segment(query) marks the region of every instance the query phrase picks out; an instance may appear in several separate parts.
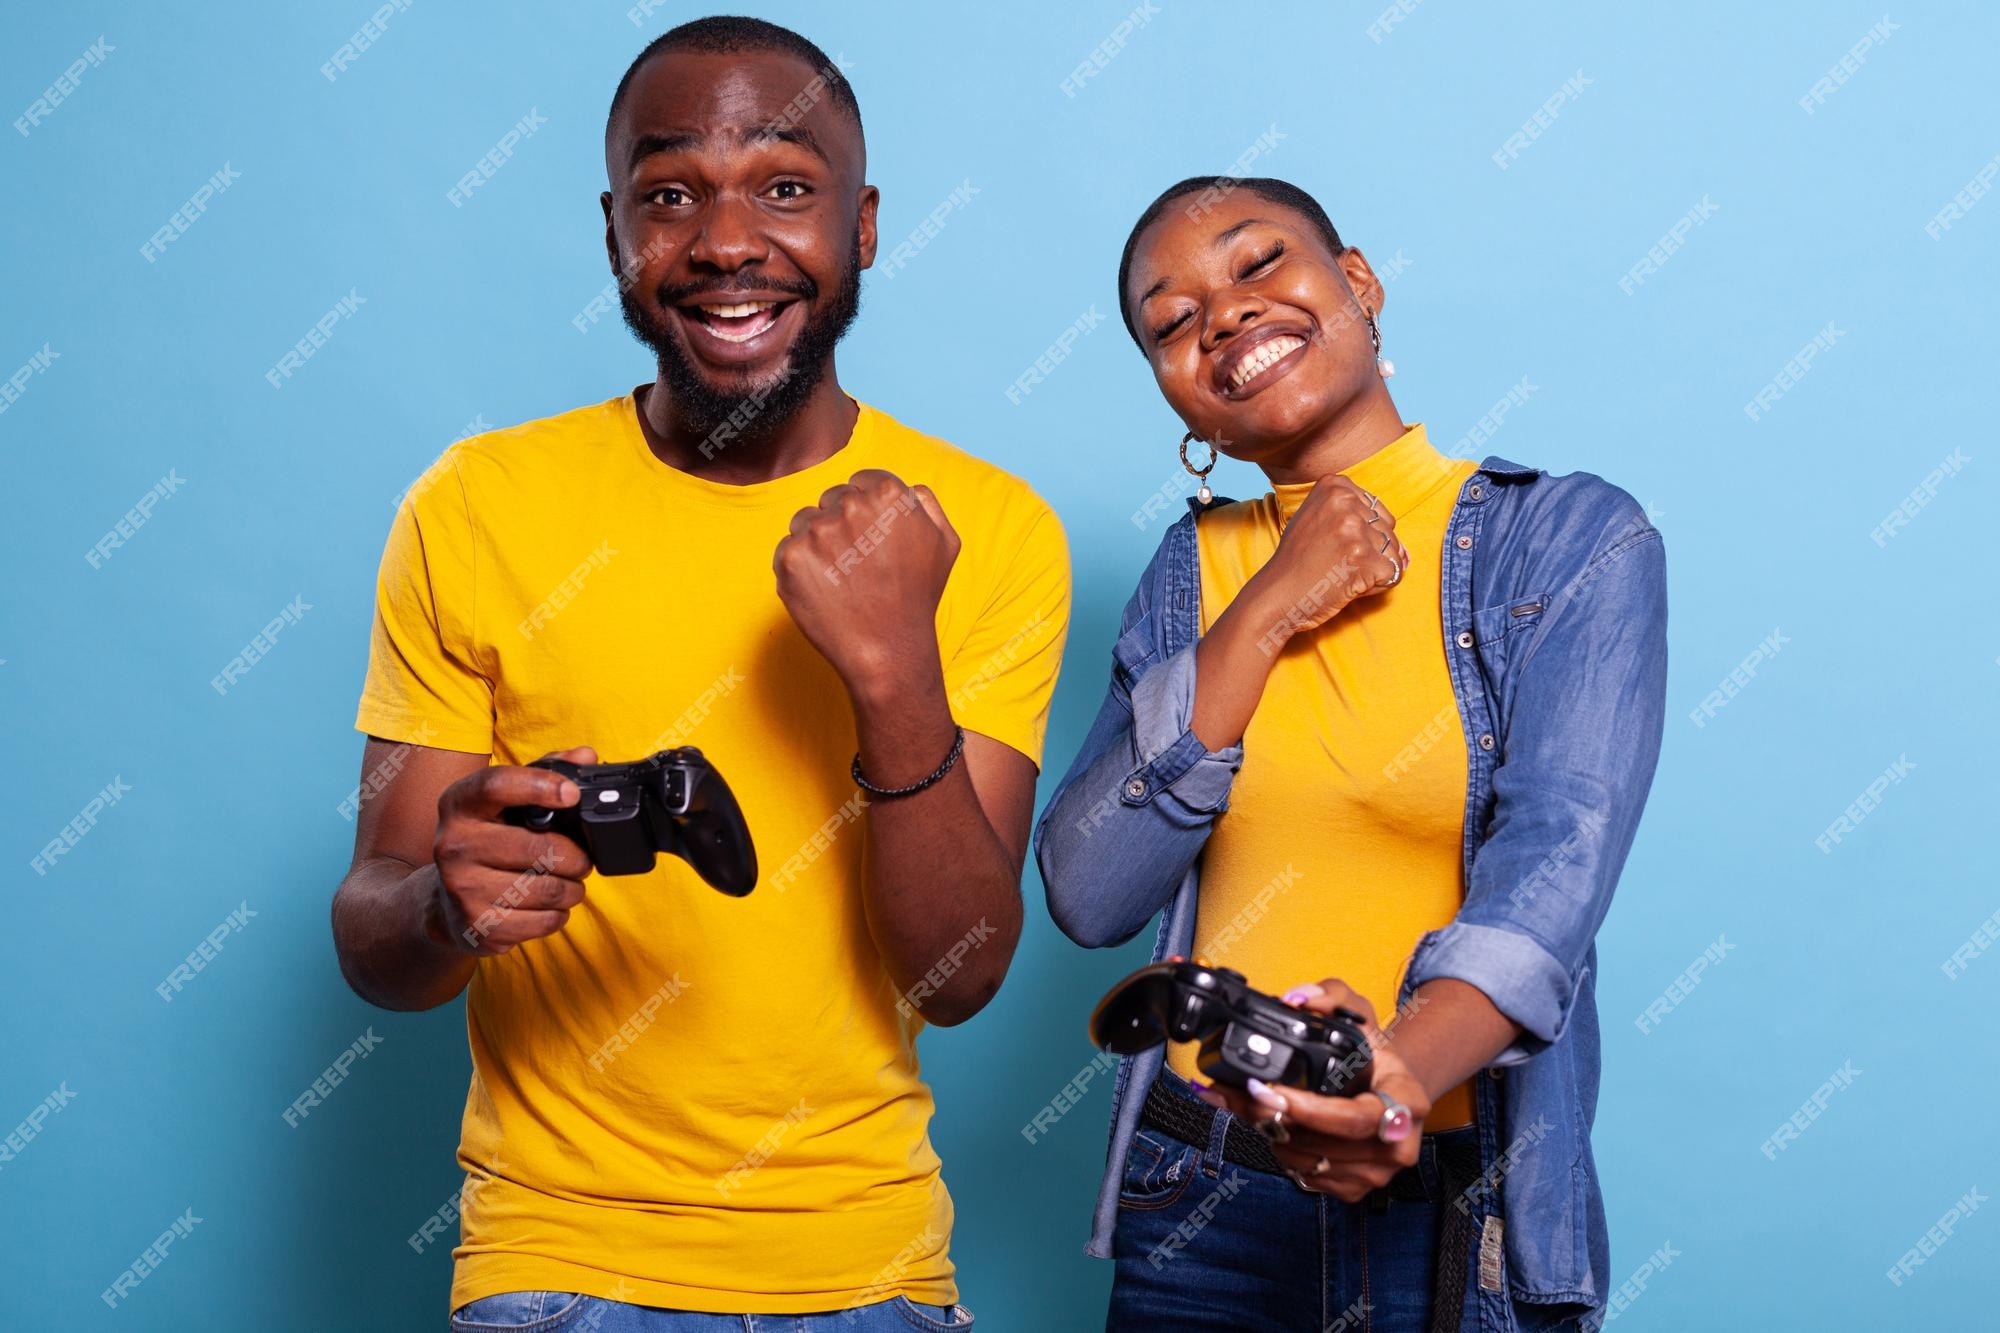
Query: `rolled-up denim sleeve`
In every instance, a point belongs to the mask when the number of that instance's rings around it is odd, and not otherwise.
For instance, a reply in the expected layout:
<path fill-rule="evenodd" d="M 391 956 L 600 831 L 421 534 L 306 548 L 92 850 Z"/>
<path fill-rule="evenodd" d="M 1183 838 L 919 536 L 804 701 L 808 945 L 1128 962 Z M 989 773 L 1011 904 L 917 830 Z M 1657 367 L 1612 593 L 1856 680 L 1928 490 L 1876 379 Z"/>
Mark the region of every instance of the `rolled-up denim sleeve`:
<path fill-rule="evenodd" d="M 1519 1064 L 1560 1038 L 1569 1021 L 1583 968 L 1629 852 L 1656 768 L 1664 722 L 1666 659 L 1666 592 L 1663 542 L 1649 524 L 1595 557 L 1569 590 L 1549 602 L 1541 628 L 1518 672 L 1513 708 L 1493 780 L 1493 797 L 1486 837 L 1474 855 L 1463 904 L 1452 924 L 1422 937 L 1406 970 L 1403 1000 L 1429 980 L 1450 976 L 1475 986 L 1524 1031 L 1491 1065 Z"/>
<path fill-rule="evenodd" d="M 1240 744 L 1211 751 L 1190 730 L 1195 696 L 1196 644 L 1190 644 L 1142 674 L 1131 688 L 1133 769 L 1125 784 L 1126 794 L 1133 801 L 1163 798 L 1172 804 L 1176 816 L 1202 824 L 1224 807 L 1244 755 Z"/>
<path fill-rule="evenodd" d="M 1089 948 L 1115 945 L 1133 937 L 1166 903 L 1203 847 L 1216 815 L 1223 810 L 1244 754 L 1241 745 L 1210 751 L 1190 731 L 1196 680 L 1193 643 L 1161 661 L 1154 654 L 1145 590 L 1155 571 L 1150 570 L 1124 611 L 1108 688 L 1084 744 L 1036 824 L 1034 844 L 1052 918 L 1068 937 Z"/>

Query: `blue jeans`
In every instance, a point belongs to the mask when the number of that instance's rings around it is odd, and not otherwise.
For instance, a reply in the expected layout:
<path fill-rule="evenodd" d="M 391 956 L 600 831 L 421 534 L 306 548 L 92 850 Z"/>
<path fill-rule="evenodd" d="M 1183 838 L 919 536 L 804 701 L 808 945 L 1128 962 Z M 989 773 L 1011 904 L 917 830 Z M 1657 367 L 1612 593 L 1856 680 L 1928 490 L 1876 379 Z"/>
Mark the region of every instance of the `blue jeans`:
<path fill-rule="evenodd" d="M 1477 1134 L 1471 1125 L 1425 1136 L 1418 1166 L 1429 1199 L 1392 1200 L 1380 1209 L 1302 1190 L 1289 1179 L 1227 1161 L 1221 1154 L 1227 1113 L 1217 1114 L 1209 1144 L 1195 1147 L 1142 1123 L 1125 1161 L 1113 1242 L 1115 1274 L 1107 1327 L 1113 1333 L 1129 1330 L 1298 1330 L 1309 1333 L 1425 1333 L 1430 1323 L 1441 1203 L 1435 1141 Z M 1469 1286 L 1465 1314 L 1476 1328 L 1476 1296 Z M 1164 1070 L 1167 1087 L 1186 1095 L 1186 1083 Z"/>
<path fill-rule="evenodd" d="M 722 1314 L 648 1307 L 572 1293 L 544 1291 L 518 1291 L 481 1298 L 459 1308 L 450 1317 L 451 1333 L 959 1333 L 973 1328 L 973 1316 L 964 1307 L 920 1304 L 901 1296 L 851 1309 L 797 1315 L 759 1314 Z"/>

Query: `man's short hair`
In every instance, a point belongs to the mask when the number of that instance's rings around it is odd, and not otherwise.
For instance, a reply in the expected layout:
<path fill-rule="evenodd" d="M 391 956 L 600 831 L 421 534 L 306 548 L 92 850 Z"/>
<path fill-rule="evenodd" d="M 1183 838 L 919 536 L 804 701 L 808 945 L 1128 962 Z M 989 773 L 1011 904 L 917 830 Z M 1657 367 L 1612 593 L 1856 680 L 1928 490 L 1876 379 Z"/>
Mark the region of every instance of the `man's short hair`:
<path fill-rule="evenodd" d="M 817 45 L 794 31 L 760 19 L 740 16 L 712 16 L 689 21 L 673 28 L 649 43 L 630 64 L 614 93 L 607 119 L 607 140 L 636 73 L 651 58 L 660 53 L 733 54 L 755 51 L 783 53 L 799 60 L 825 79 L 827 100 L 846 111 L 860 132 L 861 114 L 853 89 L 839 68 Z"/>

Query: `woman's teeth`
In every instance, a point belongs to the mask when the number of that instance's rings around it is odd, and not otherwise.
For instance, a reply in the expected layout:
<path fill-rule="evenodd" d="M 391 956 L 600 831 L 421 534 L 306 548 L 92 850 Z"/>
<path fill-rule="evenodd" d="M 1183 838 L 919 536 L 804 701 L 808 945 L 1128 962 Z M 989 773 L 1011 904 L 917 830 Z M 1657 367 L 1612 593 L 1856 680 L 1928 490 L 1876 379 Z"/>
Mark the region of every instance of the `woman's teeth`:
<path fill-rule="evenodd" d="M 1291 352 L 1305 345 L 1305 339 L 1292 335 L 1279 335 L 1259 344 L 1233 371 L 1228 382 L 1232 391 L 1239 390 L 1263 371 Z"/>

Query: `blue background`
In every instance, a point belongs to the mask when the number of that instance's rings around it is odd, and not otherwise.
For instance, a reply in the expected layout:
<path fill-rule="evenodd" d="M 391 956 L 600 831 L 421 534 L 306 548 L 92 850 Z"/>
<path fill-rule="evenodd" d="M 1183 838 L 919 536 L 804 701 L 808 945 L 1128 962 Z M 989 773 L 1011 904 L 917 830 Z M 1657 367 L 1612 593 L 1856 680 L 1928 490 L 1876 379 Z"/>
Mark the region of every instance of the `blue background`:
<path fill-rule="evenodd" d="M 2000 904 L 1989 853 L 1999 640 L 1976 493 L 1989 474 L 2000 202 L 1984 201 L 1935 240 L 1924 227 L 2000 150 L 1991 79 L 2000 21 L 1968 2 L 1915 10 L 1812 115 L 1798 101 L 1884 14 L 1870 5 L 1486 6 L 1427 0 L 1377 42 L 1374 6 L 1163 4 L 1073 97 L 1059 85 L 1132 9 L 1114 3 L 762 8 L 846 59 L 866 117 L 885 253 L 964 181 L 979 191 L 893 279 L 874 276 L 840 367 L 851 392 L 1026 476 L 1064 517 L 1076 559 L 1076 612 L 1048 757 L 1065 764 L 1100 696 L 1115 615 L 1160 531 L 1134 514 L 1173 477 L 1179 430 L 1117 322 L 1112 275 L 1129 224 L 1159 188 L 1187 173 L 1225 170 L 1274 124 L 1284 137 L 1251 167 L 1306 186 L 1378 267 L 1401 255 L 1381 323 L 1399 407 L 1447 449 L 1524 376 L 1536 388 L 1488 446 L 1521 462 L 1604 473 L 1652 507 L 1671 554 L 1672 668 L 1666 748 L 1645 823 L 1599 944 L 1606 1075 L 1595 1140 L 1612 1218 L 1614 1283 L 1665 1243 L 1681 1254 L 1623 1315 L 1632 1328 L 1970 1327 L 1989 1321 L 2000 1212 L 1981 1210 L 1898 1288 L 1884 1274 L 1967 1190 L 2000 1186 L 1991 1120 L 2000 957 L 1942 966 Z M 339 978 L 326 917 L 353 835 L 336 808 L 358 778 L 354 731 L 376 564 L 396 496 L 467 424 L 508 425 L 623 392 L 652 371 L 615 316 L 582 334 L 570 321 L 609 280 L 601 243 L 602 120 L 615 81 L 643 41 L 693 13 L 667 5 L 635 24 L 623 4 L 413 4 L 334 82 L 319 69 L 372 12 L 358 3 L 17 6 L 0 49 L 0 111 L 11 122 L 100 35 L 114 49 L 30 135 L 0 131 L 0 379 L 48 344 L 59 356 L 0 417 L 10 494 L 0 679 L 9 749 L 0 1135 L 64 1082 L 76 1098 L 0 1170 L 0 1258 L 9 1328 L 442 1329 L 450 1249 L 405 1242 L 458 1188 L 453 1152 L 468 1069 L 460 1005 L 413 1017 L 369 1010 Z M 1027 935 L 1004 993 L 971 1025 L 925 1036 L 966 1301 L 991 1330 L 1097 1327 L 1111 1271 L 1080 1254 L 1103 1153 L 1109 1078 L 1033 1146 L 1019 1131 L 1091 1057 L 1082 1022 L 1099 991 L 1144 953 L 1084 954 L 1048 924 L 1031 868 Z M 326 1104 L 292 1129 L 282 1109 L 370 1024 L 383 1041 Z M 115 1313 L 98 1296 L 183 1209 L 204 1220 Z M 115 774 L 133 790 L 44 877 L 28 861 Z M 350 289 L 367 301 L 280 391 L 264 372 Z M 295 595 L 312 608 L 225 697 L 208 682 Z M 171 1004 L 153 988 L 240 903 L 257 914 Z M 531 108 L 548 121 L 463 208 L 446 193 Z M 139 248 L 225 162 L 242 176 L 154 263 Z M 82 557 L 170 468 L 186 482 L 100 569 Z M 1863 1072 L 1774 1162 L 1758 1147 L 1845 1062 Z M 1830 321 L 1843 335 L 1759 422 L 1743 406 Z M 1830 855 L 1813 840 L 1899 756 L 1914 768 Z M 1092 305 L 1104 320 L 1017 406 L 1005 388 Z M 1734 948 L 1649 1036 L 1634 1021 L 1719 936 Z M 1971 461 L 1886 545 L 1868 535 L 1955 448 Z M 1687 714 L 1775 629 L 1786 645 L 1703 727 Z M 1491 156 L 1578 70 L 1592 81 L 1504 171 Z M 1701 200 L 1716 211 L 1633 293 L 1617 281 Z M 1223 494 L 1261 491 L 1255 472 L 1224 462 Z"/>

